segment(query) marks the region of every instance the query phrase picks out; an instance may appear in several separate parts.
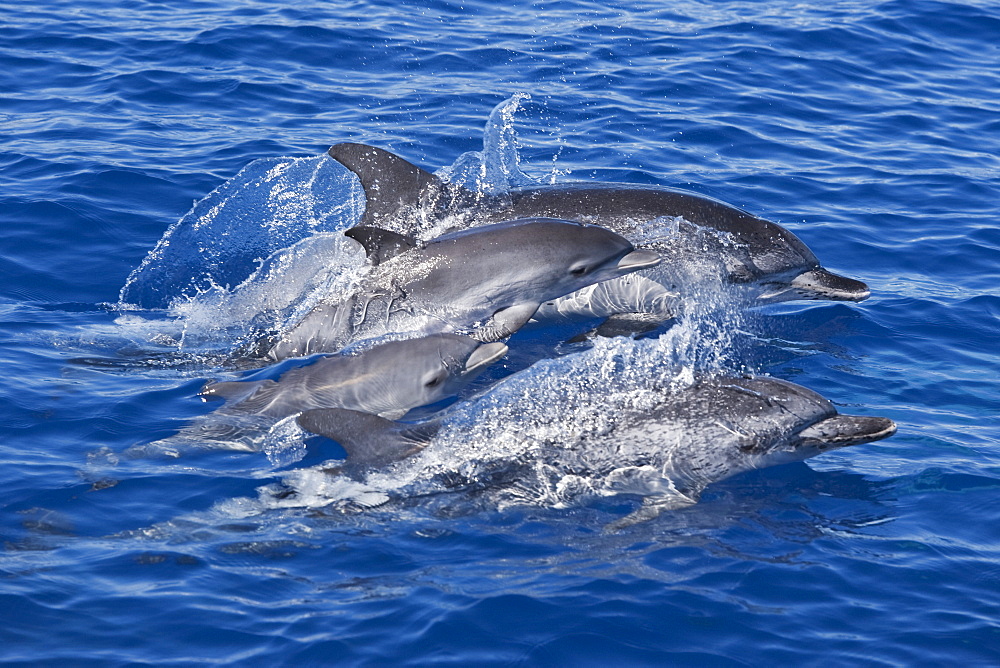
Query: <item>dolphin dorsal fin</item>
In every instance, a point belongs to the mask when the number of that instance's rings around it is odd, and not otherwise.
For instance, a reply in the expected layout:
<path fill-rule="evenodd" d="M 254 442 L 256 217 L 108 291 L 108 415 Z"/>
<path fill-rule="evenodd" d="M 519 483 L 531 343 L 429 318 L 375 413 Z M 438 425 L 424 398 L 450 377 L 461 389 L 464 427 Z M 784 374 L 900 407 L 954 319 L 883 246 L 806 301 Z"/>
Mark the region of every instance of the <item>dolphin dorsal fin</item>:
<path fill-rule="evenodd" d="M 359 226 L 347 230 L 344 234 L 362 245 L 372 265 L 377 265 L 411 249 L 419 247 L 420 243 L 413 237 L 376 227 L 366 226 Z"/>
<path fill-rule="evenodd" d="M 329 148 L 328 154 L 355 174 L 360 180 L 366 195 L 366 206 L 361 225 L 380 225 L 384 220 L 396 217 L 401 209 L 408 206 L 415 207 L 428 197 L 435 195 L 445 190 L 445 185 L 438 177 L 394 154 L 379 148 L 357 143 L 341 143 Z"/>
<path fill-rule="evenodd" d="M 404 459 L 424 449 L 430 442 L 438 427 L 435 422 L 416 425 L 394 422 L 378 416 L 342 408 L 309 409 L 298 416 L 297 422 L 303 429 L 337 441 L 347 453 L 349 465 L 353 468 L 374 468 Z"/>

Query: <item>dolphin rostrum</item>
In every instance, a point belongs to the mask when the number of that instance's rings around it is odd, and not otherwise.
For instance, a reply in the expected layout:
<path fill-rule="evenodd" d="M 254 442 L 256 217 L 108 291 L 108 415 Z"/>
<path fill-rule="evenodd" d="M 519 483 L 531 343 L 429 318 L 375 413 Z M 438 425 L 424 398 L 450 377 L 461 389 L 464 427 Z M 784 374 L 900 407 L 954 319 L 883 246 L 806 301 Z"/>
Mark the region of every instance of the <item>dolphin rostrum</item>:
<path fill-rule="evenodd" d="M 355 227 L 345 233 L 363 246 L 373 267 L 356 292 L 341 301 L 321 303 L 273 344 L 266 356 L 276 360 L 338 350 L 351 342 L 395 332 L 467 332 L 483 342 L 509 337 L 530 319 L 541 304 L 587 286 L 657 265 L 660 260 L 655 251 L 635 250 L 632 244 L 616 233 L 603 227 L 561 220 L 534 218 L 493 224 L 443 235 L 425 243 L 401 234 L 370 226 Z"/>
<path fill-rule="evenodd" d="M 526 490 L 584 488 L 589 495 L 637 494 L 644 497 L 641 508 L 610 526 L 619 528 L 655 517 L 662 511 L 695 504 L 705 486 L 741 472 L 809 458 L 842 447 L 875 441 L 892 435 L 897 427 L 891 420 L 879 417 L 841 415 L 827 399 L 801 386 L 769 377 L 723 377 L 702 380 L 680 390 L 658 390 L 653 405 L 616 412 L 610 424 L 592 432 L 581 431 L 578 424 L 556 425 L 552 432 L 561 436 L 534 441 L 518 432 L 511 443 L 492 441 L 481 444 L 471 457 L 479 462 L 471 468 L 466 455 L 449 478 L 448 487 L 459 487 L 487 479 L 514 480 L 515 498 L 530 498 Z M 348 454 L 343 466 L 332 471 L 363 480 L 386 465 L 427 467 L 427 478 L 440 471 L 442 458 L 457 438 L 468 440 L 464 413 L 473 412 L 477 400 L 456 406 L 449 415 L 418 423 L 401 423 L 343 409 L 309 410 L 296 418 L 303 429 L 338 441 Z M 575 399 L 595 404 L 575 408 L 590 415 L 606 397 L 590 394 Z M 497 475 L 496 471 L 505 464 L 517 470 L 517 475 Z"/>
<path fill-rule="evenodd" d="M 639 312 L 665 321 L 672 314 L 662 306 L 693 278 L 680 268 L 708 264 L 708 269 L 722 284 L 736 287 L 750 305 L 796 300 L 862 301 L 871 294 L 864 283 L 829 272 L 802 241 L 786 228 L 706 196 L 669 188 L 609 183 L 570 183 L 516 188 L 498 195 L 479 194 L 449 183 L 383 149 L 356 143 L 341 143 L 330 148 L 328 154 L 358 176 L 366 194 L 366 207 L 361 225 L 404 228 L 408 221 L 438 219 L 459 225 L 478 224 L 527 217 L 551 217 L 602 225 L 659 252 L 664 261 L 657 270 L 643 274 L 660 286 L 658 290 L 619 280 L 604 288 L 606 293 L 620 292 L 611 302 L 635 302 Z M 549 314 L 571 315 L 578 306 L 580 316 L 614 315 L 573 295 L 566 304 L 556 301 Z M 676 219 L 677 226 L 670 238 L 648 241 L 641 240 L 643 223 L 663 218 Z M 705 278 L 705 272 L 694 271 L 694 279 Z"/>

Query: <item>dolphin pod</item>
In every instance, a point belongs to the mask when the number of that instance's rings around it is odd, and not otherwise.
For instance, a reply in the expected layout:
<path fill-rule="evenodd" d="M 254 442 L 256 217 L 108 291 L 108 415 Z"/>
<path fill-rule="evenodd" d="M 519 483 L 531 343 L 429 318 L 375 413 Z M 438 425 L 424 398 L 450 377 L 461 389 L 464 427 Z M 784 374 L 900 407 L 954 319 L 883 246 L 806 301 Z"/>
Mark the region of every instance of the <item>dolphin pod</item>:
<path fill-rule="evenodd" d="M 551 387 L 553 376 L 522 370 L 480 395 L 418 422 L 399 422 L 410 409 L 450 397 L 508 350 L 503 341 L 532 319 L 607 318 L 599 333 L 611 335 L 649 331 L 675 315 L 678 299 L 697 280 L 709 280 L 740 295 L 747 306 L 798 299 L 860 301 L 870 296 L 866 284 L 827 271 L 803 241 L 781 226 L 712 199 L 671 189 L 614 184 L 571 184 L 519 188 L 497 195 L 478 194 L 447 182 L 385 150 L 359 144 L 337 144 L 328 154 L 359 177 L 367 198 L 362 220 L 345 234 L 365 251 L 369 270 L 352 292 L 320 303 L 286 331 L 260 342 L 256 352 L 272 362 L 322 353 L 318 360 L 271 379 L 208 383 L 200 394 L 228 400 L 218 414 L 292 420 L 302 429 L 338 441 L 348 456 L 328 473 L 362 482 L 400 467 L 442 489 L 482 484 L 474 469 L 485 466 L 520 490 L 560 487 L 559 476 L 587 478 L 589 493 L 642 495 L 642 506 L 610 526 L 615 530 L 696 502 L 707 485 L 747 470 L 801 460 L 841 447 L 877 441 L 896 432 L 888 418 L 840 415 L 827 399 L 801 386 L 769 377 L 703 378 L 681 388 L 643 387 L 656 401 L 622 407 L 603 431 L 589 434 L 568 423 L 557 425 L 555 438 L 482 443 L 464 464 L 441 478 L 441 453 L 462 439 L 462 425 L 473 419 L 512 377 Z M 424 241 L 406 231 L 429 220 L 451 231 Z M 401 335 L 403 339 L 371 346 L 355 356 L 337 352 L 348 346 Z M 648 238 L 644 223 L 670 220 L 670 235 Z M 596 411 L 606 397 L 593 393 L 578 401 Z M 530 406 L 513 419 L 531 421 L 544 406 Z M 584 367 L 565 373 L 600 386 Z"/>
<path fill-rule="evenodd" d="M 405 225 L 416 218 L 444 220 L 461 225 L 474 221 L 476 225 L 527 217 L 550 217 L 602 225 L 632 239 L 644 222 L 660 218 L 675 218 L 681 221 L 672 238 L 650 242 L 649 248 L 658 252 L 663 260 L 657 268 L 643 273 L 650 282 L 644 285 L 632 278 L 608 282 L 603 290 L 608 299 L 592 303 L 582 294 L 570 295 L 545 306 L 541 315 L 572 317 L 616 317 L 639 313 L 641 321 L 656 322 L 670 319 L 673 310 L 663 307 L 693 280 L 683 271 L 707 260 L 715 276 L 695 275 L 694 280 L 715 279 L 737 290 L 749 305 L 795 300 L 863 301 L 871 294 L 863 282 L 834 274 L 822 267 L 813 252 L 788 229 L 719 201 L 701 195 L 668 188 L 607 183 L 574 183 L 516 188 L 499 195 L 484 195 L 444 181 L 389 151 L 361 144 L 343 143 L 330 147 L 328 154 L 358 176 L 366 195 L 366 206 L 361 225 L 381 227 Z"/>

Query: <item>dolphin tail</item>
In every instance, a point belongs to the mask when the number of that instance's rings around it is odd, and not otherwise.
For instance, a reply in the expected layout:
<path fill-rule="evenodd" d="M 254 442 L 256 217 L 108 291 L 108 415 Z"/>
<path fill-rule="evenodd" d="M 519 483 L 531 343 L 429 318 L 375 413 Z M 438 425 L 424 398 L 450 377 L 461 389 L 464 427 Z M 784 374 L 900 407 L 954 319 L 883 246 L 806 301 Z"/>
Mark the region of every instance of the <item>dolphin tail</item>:
<path fill-rule="evenodd" d="M 360 180 L 366 195 L 366 206 L 361 225 L 376 227 L 398 216 L 400 210 L 408 206 L 414 207 L 446 190 L 445 183 L 432 174 L 394 154 L 379 148 L 357 143 L 341 143 L 329 148 L 328 154 L 355 174 Z"/>
<path fill-rule="evenodd" d="M 349 463 L 354 467 L 376 468 L 406 458 L 423 450 L 430 442 L 439 427 L 437 423 L 409 424 L 394 422 L 378 416 L 342 408 L 310 409 L 298 416 L 297 422 L 303 429 L 337 441 L 346 451 Z"/>
<path fill-rule="evenodd" d="M 870 289 L 865 283 L 830 272 L 820 267 L 800 274 L 791 281 L 791 290 L 798 294 L 800 299 L 808 299 L 861 302 L 870 296 Z"/>

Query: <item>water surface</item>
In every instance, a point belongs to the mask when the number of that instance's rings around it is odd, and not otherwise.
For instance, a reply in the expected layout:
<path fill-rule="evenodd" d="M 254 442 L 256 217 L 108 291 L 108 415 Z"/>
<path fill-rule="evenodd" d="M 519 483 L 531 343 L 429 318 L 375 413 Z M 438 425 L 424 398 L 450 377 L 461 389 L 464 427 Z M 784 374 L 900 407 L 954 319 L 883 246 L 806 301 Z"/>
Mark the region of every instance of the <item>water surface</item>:
<path fill-rule="evenodd" d="M 370 665 L 374 664 L 885 665 L 995 664 L 1000 654 L 1000 538 L 997 339 L 1000 335 L 1000 234 L 997 230 L 1000 7 L 993 2 L 751 3 L 426 2 L 404 8 L 384 2 L 302 3 L 285 9 L 258 2 L 0 3 L 0 97 L 0 352 L 6 382 L 0 393 L 1 658 L 8 664 L 244 663 Z M 233 373 L 222 354 L 265 295 L 233 292 L 263 259 L 299 240 L 295 235 L 338 232 L 356 212 L 357 190 L 334 173 L 279 201 L 273 188 L 232 190 L 242 169 L 294 165 L 285 184 L 302 183 L 330 144 L 356 140 L 384 147 L 436 172 L 482 147 L 491 111 L 512 98 L 521 106 L 502 120 L 519 138 L 499 152 L 535 181 L 601 180 L 680 187 L 713 196 L 789 227 L 833 270 L 869 282 L 874 296 L 864 303 L 777 305 L 747 316 L 719 348 L 699 337 L 700 363 L 771 374 L 815 389 L 844 411 L 891 417 L 900 429 L 892 439 L 734 478 L 709 487 L 699 504 L 614 534 L 601 529 L 634 507 L 635 498 L 498 508 L 442 497 L 347 514 L 335 507 L 261 507 L 259 489 L 290 471 L 337 455 L 333 451 L 201 452 L 178 458 L 128 458 L 127 449 L 168 437 L 208 409 L 194 394 L 206 379 Z M 171 227 L 203 218 L 198 200 L 232 202 L 230 226 L 178 237 L 139 296 L 122 290 Z M 218 269 L 197 300 L 175 301 L 184 281 L 215 261 Z M 120 310 L 119 300 L 163 309 L 158 312 Z"/>

